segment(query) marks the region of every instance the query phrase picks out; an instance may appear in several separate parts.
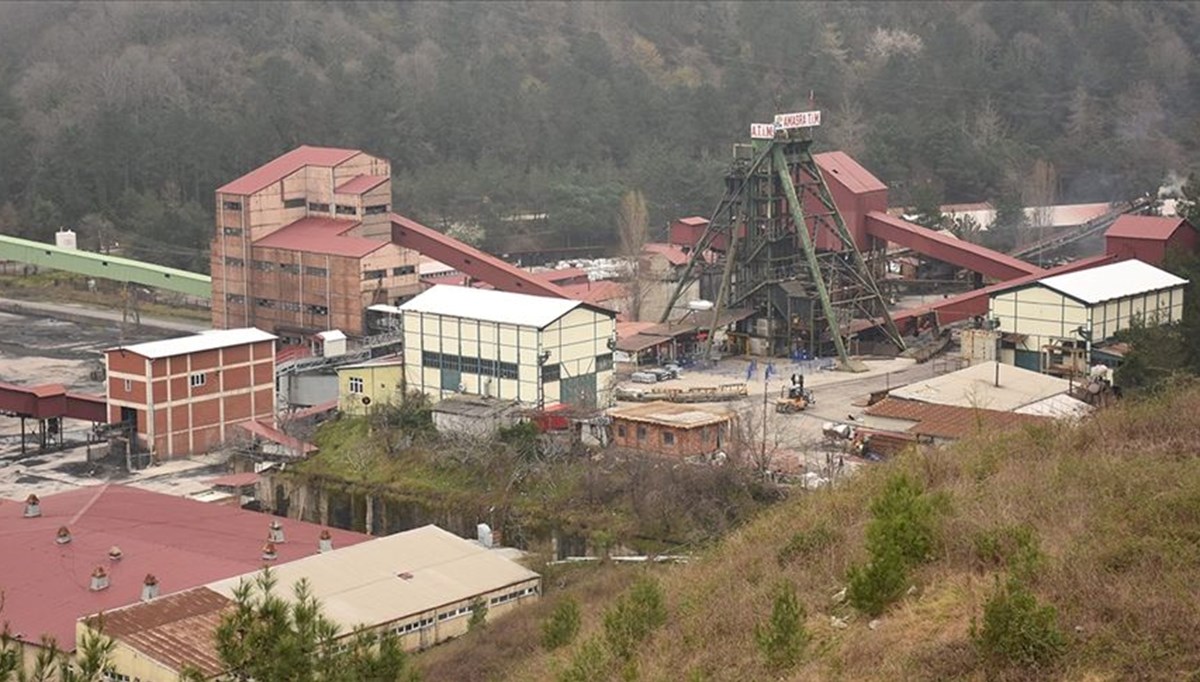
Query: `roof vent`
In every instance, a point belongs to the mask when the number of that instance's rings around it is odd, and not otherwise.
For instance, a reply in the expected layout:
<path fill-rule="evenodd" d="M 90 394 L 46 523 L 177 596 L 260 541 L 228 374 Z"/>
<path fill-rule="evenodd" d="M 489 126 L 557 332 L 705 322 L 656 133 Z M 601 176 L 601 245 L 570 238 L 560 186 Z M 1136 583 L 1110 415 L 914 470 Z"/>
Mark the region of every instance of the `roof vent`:
<path fill-rule="evenodd" d="M 109 575 L 103 566 L 97 566 L 91 574 L 90 591 L 100 591 L 109 588 Z"/>
<path fill-rule="evenodd" d="M 413 575 L 409 572 L 402 572 L 396 575 L 401 579 L 407 581 L 413 579 Z"/>
<path fill-rule="evenodd" d="M 333 550 L 333 542 L 331 532 L 327 529 L 323 529 L 321 532 L 319 537 L 318 548 L 319 553 L 325 553 Z"/>
<path fill-rule="evenodd" d="M 144 580 L 141 595 L 141 599 L 144 603 L 150 601 L 159 595 L 159 586 L 157 578 L 152 574 L 147 574 Z"/>
<path fill-rule="evenodd" d="M 111 561 L 119 561 L 123 557 L 123 553 L 119 546 L 113 545 L 108 552 L 108 556 Z"/>
<path fill-rule="evenodd" d="M 285 538 L 282 526 L 278 520 L 272 520 L 270 525 L 268 538 L 271 543 L 285 543 Z"/>
<path fill-rule="evenodd" d="M 66 526 L 62 526 L 57 530 L 56 543 L 59 544 L 66 544 L 71 542 L 72 538 L 70 531 Z"/>
<path fill-rule="evenodd" d="M 41 516 L 40 503 L 38 496 L 34 494 L 30 494 L 26 499 L 25 504 L 25 509 L 23 514 L 24 518 L 32 518 Z"/>
<path fill-rule="evenodd" d="M 264 561 L 274 561 L 277 557 L 277 553 L 275 545 L 273 542 L 267 542 L 263 547 L 261 557 Z"/>

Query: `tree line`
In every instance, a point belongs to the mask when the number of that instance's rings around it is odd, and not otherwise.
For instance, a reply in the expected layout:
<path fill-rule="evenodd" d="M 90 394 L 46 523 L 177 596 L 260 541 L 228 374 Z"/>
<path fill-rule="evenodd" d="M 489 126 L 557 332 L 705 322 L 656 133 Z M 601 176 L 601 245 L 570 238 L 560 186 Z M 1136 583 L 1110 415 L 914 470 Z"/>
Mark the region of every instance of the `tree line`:
<path fill-rule="evenodd" d="M 1117 200 L 1157 188 L 1172 171 L 1186 177 L 1200 142 L 1196 56 L 1200 45 L 1200 6 L 1193 3 L 750 3 L 705 1 L 617 3 L 520 2 L 386 3 L 86 2 L 0 3 L 0 231 L 45 240 L 62 225 L 76 229 L 87 249 L 117 241 L 133 257 L 204 270 L 216 187 L 298 144 L 358 147 L 389 158 L 394 164 L 396 209 L 445 230 L 470 225 L 481 244 L 504 254 L 543 248 L 615 247 L 620 197 L 633 189 L 645 195 L 653 239 L 673 216 L 707 213 L 719 198 L 731 144 L 747 138 L 747 126 L 783 110 L 823 109 L 819 146 L 851 153 L 893 188 L 893 203 Z"/>

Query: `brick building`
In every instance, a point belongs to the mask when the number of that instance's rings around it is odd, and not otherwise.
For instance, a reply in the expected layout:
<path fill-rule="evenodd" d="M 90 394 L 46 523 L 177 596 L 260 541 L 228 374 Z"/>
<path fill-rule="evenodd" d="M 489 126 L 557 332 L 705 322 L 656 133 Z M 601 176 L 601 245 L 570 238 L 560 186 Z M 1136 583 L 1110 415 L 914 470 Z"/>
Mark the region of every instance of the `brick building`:
<path fill-rule="evenodd" d="M 682 457 L 712 454 L 728 447 L 733 419 L 733 413 L 711 411 L 687 404 L 657 401 L 616 408 L 608 412 L 612 422 L 612 441 L 615 446 L 657 454 Z"/>
<path fill-rule="evenodd" d="M 391 185 L 389 161 L 357 150 L 302 146 L 225 185 L 216 190 L 216 232 L 212 243 L 213 325 L 217 328 L 257 326 L 295 342 L 321 330 L 339 329 L 355 337 L 364 334 L 363 311 L 372 304 L 401 302 L 419 291 L 416 252 L 391 243 Z"/>
<path fill-rule="evenodd" d="M 204 452 L 232 435 L 231 426 L 249 420 L 263 420 L 273 424 L 275 408 L 275 336 L 258 329 L 246 328 L 210 331 L 186 337 L 106 349 L 108 422 L 136 423 L 136 449 L 147 451 L 162 459 Z"/>

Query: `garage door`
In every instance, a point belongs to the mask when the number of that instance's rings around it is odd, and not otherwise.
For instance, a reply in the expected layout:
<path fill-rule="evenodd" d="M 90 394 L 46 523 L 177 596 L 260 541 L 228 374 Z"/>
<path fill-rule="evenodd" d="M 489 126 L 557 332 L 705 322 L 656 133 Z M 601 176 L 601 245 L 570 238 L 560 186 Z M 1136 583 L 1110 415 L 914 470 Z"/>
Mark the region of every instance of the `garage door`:
<path fill-rule="evenodd" d="M 1041 353 L 1037 351 L 1015 350 L 1015 363 L 1017 367 L 1040 372 L 1041 370 Z"/>

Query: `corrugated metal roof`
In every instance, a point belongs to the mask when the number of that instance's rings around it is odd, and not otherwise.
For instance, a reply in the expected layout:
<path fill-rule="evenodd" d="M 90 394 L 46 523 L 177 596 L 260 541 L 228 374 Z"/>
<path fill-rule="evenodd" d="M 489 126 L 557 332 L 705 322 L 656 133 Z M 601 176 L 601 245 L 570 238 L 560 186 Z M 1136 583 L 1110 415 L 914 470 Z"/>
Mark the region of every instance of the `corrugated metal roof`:
<path fill-rule="evenodd" d="M 829 173 L 835 177 L 853 193 L 858 194 L 887 190 L 887 186 L 845 152 L 837 151 L 832 151 L 813 155 L 814 160 L 824 173 Z"/>
<path fill-rule="evenodd" d="M 1170 238 L 1179 227 L 1187 222 L 1183 218 L 1134 215 L 1127 214 L 1119 217 L 1105 233 L 1105 237 L 1144 239 L 1158 241 L 1164 241 Z"/>
<path fill-rule="evenodd" d="M 400 309 L 407 312 L 417 312 L 538 328 L 543 328 L 584 303 L 576 300 L 438 284 L 401 305 Z"/>
<path fill-rule="evenodd" d="M 689 254 L 679 246 L 665 243 L 651 243 L 643 244 L 642 251 L 646 253 L 660 255 L 664 257 L 670 264 L 675 266 L 686 265 L 689 259 Z"/>
<path fill-rule="evenodd" d="M 137 604 L 105 613 L 102 620 L 103 631 L 106 636 L 125 643 L 155 661 L 178 671 L 189 665 L 199 668 L 206 676 L 215 676 L 225 671 L 216 647 L 215 633 L 225 614 L 234 610 L 235 604 L 232 600 L 205 587 L 200 587 L 156 598 L 149 602 Z M 88 625 L 92 626 L 97 619 L 88 619 Z"/>
<path fill-rule="evenodd" d="M 79 618 L 139 602 L 144 575 L 155 574 L 164 594 L 257 570 L 261 565 L 261 552 L 272 517 L 233 506 L 205 504 L 185 498 L 117 485 L 87 487 L 41 497 L 41 517 L 23 518 L 23 502 L 15 500 L 0 500 L 0 576 L 5 592 L 3 619 L 33 643 L 43 635 L 51 635 L 67 650 L 75 646 L 75 623 Z M 321 526 L 290 519 L 281 519 L 288 542 L 278 545 L 279 564 L 316 553 Z M 98 592 L 89 591 L 90 573 L 99 564 L 109 569 L 110 587 Z M 345 546 L 371 539 L 367 535 L 330 528 L 336 546 Z M 68 526 L 73 540 L 61 546 L 54 541 L 58 527 Z M 122 558 L 114 565 L 106 555 L 114 545 L 122 549 Z"/>
<path fill-rule="evenodd" d="M 218 193 L 245 195 L 253 194 L 309 165 L 325 167 L 334 167 L 362 153 L 360 150 L 309 146 L 303 145 L 265 164 L 217 189 Z"/>
<path fill-rule="evenodd" d="M 1092 304 L 1185 285 L 1188 281 L 1141 261 L 1131 259 L 1075 272 L 1039 279 L 1038 284 L 1088 304 Z"/>
<path fill-rule="evenodd" d="M 363 174 L 355 177 L 339 186 L 335 188 L 335 193 L 342 194 L 358 195 L 369 191 L 390 179 L 386 176 L 367 175 Z"/>
<path fill-rule="evenodd" d="M 890 395 L 897 398 L 936 404 L 1004 411 L 1009 411 L 1069 391 L 1069 381 L 1011 365 L 1001 364 L 999 368 L 999 387 L 995 385 L 997 367 L 995 362 L 985 362 L 970 367 L 891 390 Z"/>
<path fill-rule="evenodd" d="M 732 418 L 732 414 L 726 411 L 705 410 L 694 405 L 662 401 L 653 402 L 614 408 L 609 411 L 609 416 L 615 419 L 622 419 L 681 428 L 694 428 L 707 425 L 727 422 Z"/>
<path fill-rule="evenodd" d="M 155 359 L 205 351 L 252 343 L 275 340 L 277 336 L 252 327 L 246 328 L 204 331 L 190 336 L 136 344 L 128 346 L 107 348 L 106 351 L 123 351 L 136 354 L 151 359 Z"/>
<path fill-rule="evenodd" d="M 939 438 L 956 439 L 980 433 L 1014 428 L 1025 424 L 1044 423 L 1048 417 L 1005 411 L 937 404 L 888 397 L 867 409 L 867 414 L 876 417 L 918 422 L 907 432 Z"/>
<path fill-rule="evenodd" d="M 357 221 L 320 217 L 306 217 L 289 224 L 270 234 L 253 242 L 255 247 L 276 248 L 311 253 L 360 258 L 385 246 L 387 242 L 345 235 L 344 233 L 358 225 Z"/>
<path fill-rule="evenodd" d="M 296 582 L 306 578 L 313 594 L 322 604 L 325 614 L 346 632 L 356 625 L 375 626 L 425 612 L 438 607 L 468 600 L 478 595 L 537 578 L 538 574 L 499 554 L 435 526 L 429 525 L 273 567 L 273 572 L 278 580 L 277 594 L 291 595 Z M 253 573 L 241 577 L 218 581 L 207 586 L 230 599 L 240 580 L 251 578 Z"/>

